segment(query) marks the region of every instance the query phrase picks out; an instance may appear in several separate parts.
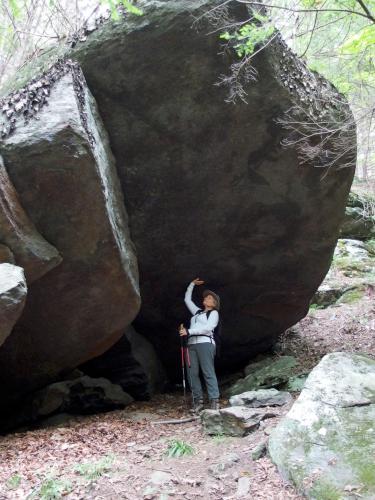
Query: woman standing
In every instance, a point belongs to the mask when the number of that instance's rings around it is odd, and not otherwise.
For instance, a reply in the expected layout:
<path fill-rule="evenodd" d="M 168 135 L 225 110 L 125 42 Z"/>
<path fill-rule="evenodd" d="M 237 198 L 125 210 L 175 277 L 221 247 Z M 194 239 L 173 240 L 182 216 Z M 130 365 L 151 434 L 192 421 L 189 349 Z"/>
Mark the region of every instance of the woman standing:
<path fill-rule="evenodd" d="M 203 309 L 200 309 L 192 300 L 192 292 L 195 285 L 201 285 L 205 282 L 197 278 L 189 284 L 185 294 L 185 304 L 193 315 L 191 319 L 189 330 L 182 325 L 180 327 L 180 336 L 183 337 L 187 336 L 187 341 L 190 358 L 190 369 L 188 366 L 189 379 L 193 396 L 194 406 L 193 410 L 197 412 L 203 409 L 203 395 L 199 371 L 201 368 L 203 374 L 209 396 L 211 409 L 219 409 L 219 390 L 214 365 L 214 360 L 216 349 L 214 337 L 214 330 L 217 326 L 219 322 L 220 299 L 217 294 L 209 290 L 203 291 Z"/>

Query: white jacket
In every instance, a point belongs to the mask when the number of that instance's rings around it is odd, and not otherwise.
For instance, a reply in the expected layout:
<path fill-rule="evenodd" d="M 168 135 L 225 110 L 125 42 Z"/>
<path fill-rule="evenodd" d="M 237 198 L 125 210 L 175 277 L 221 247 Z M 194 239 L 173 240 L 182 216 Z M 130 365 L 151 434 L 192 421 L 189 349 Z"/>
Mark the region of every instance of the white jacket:
<path fill-rule="evenodd" d="M 185 294 L 185 304 L 193 315 L 190 322 L 188 333 L 193 336 L 188 338 L 188 344 L 192 344 L 208 342 L 215 343 L 213 337 L 213 332 L 219 321 L 219 314 L 217 310 L 212 310 L 207 320 L 207 313 L 199 310 L 201 309 L 191 300 L 193 289 L 195 285 L 192 281 L 188 287 Z"/>

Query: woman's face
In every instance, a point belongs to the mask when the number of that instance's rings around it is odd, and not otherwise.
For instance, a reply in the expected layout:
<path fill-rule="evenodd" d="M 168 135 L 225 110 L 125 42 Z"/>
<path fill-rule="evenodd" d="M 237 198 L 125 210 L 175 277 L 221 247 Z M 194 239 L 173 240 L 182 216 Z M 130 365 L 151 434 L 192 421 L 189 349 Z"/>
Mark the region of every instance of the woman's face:
<path fill-rule="evenodd" d="M 216 301 L 212 295 L 208 295 L 204 297 L 203 302 L 204 307 L 211 308 L 216 308 L 217 304 Z"/>

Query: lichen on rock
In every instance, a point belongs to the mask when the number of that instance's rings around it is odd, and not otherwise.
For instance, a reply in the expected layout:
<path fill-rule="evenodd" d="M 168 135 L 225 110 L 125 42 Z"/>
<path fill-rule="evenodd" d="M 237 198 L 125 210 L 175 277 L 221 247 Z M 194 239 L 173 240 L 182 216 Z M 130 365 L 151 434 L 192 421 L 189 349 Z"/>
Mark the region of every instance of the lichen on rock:
<path fill-rule="evenodd" d="M 375 471 L 373 458 L 375 451 L 375 361 L 367 356 L 347 353 L 333 353 L 325 356 L 310 374 L 300 396 L 286 416 L 271 434 L 269 442 L 269 450 L 271 457 L 284 477 L 290 480 L 309 498 L 325 498 L 324 489 L 336 492 L 338 498 L 347 499 L 351 498 L 349 485 L 355 485 L 361 497 L 370 500 L 375 496 Z"/>

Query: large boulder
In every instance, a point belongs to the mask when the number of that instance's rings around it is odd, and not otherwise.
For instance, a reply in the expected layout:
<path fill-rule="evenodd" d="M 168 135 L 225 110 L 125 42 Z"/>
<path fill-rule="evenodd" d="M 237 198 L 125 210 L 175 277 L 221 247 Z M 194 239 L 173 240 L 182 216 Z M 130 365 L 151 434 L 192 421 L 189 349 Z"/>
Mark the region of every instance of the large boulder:
<path fill-rule="evenodd" d="M 26 212 L 38 230 L 62 255 L 63 262 L 32 283 L 25 308 L 11 335 L 0 350 L 0 380 L 3 398 L 16 396 L 36 389 L 52 381 L 83 362 L 100 354 L 117 341 L 138 312 L 140 303 L 136 260 L 129 234 L 124 203 L 106 133 L 102 125 L 95 103 L 78 68 L 73 65 L 52 87 L 48 106 L 42 107 L 37 120 L 18 124 L 17 129 L 0 147 L 10 177 Z"/>
<path fill-rule="evenodd" d="M 375 360 L 363 355 L 347 353 L 333 353 L 325 356 L 309 375 L 302 393 L 289 412 L 270 435 L 269 450 L 272 459 L 285 479 L 291 480 L 309 499 L 323 498 L 352 499 L 355 492 L 361 498 L 369 500 L 375 498 L 375 427 Z"/>
<path fill-rule="evenodd" d="M 355 168 L 338 168 L 352 159 L 345 155 L 323 176 L 317 160 L 300 164 L 297 148 L 282 148 L 281 141 L 287 132 L 274 121 L 297 102 L 306 115 L 317 111 L 329 121 L 340 121 L 351 113 L 332 85 L 305 67 L 278 37 L 253 60 L 259 79 L 245 86 L 247 102 L 225 103 L 227 88 L 215 86 L 222 74 L 227 74 L 236 56 L 221 55 L 219 34 L 203 21 L 197 30 L 194 19 L 221 3 L 217 0 L 139 1 L 145 15 L 129 17 L 107 25 L 92 34 L 69 55 L 80 62 L 89 86 L 98 103 L 116 160 L 139 262 L 142 306 L 134 327 L 154 344 L 172 376 L 178 373 L 178 336 L 175 328 L 187 316 L 183 300 L 184 289 L 192 278 L 200 276 L 222 297 L 223 335 L 222 364 L 236 366 L 272 345 L 280 333 L 307 314 L 310 300 L 329 268 L 353 175 Z M 235 20 L 249 19 L 246 5 L 232 2 L 226 5 Z M 353 129 L 346 140 L 355 145 L 355 133 Z M 339 111 L 334 102 L 341 102 Z"/>
<path fill-rule="evenodd" d="M 17 266 L 10 264 L 4 263 L 0 265 L 0 346 L 2 345 L 11 332 L 14 325 L 21 314 L 24 307 L 27 293 L 27 287 L 24 274 L 23 269 Z"/>
<path fill-rule="evenodd" d="M 200 413 L 203 430 L 206 434 L 215 435 L 215 434 L 242 437 L 256 430 L 259 426 L 262 420 L 274 417 L 278 415 L 277 411 L 273 409 L 263 408 L 249 408 L 241 406 L 234 406 L 218 410 L 204 410 Z"/>
<path fill-rule="evenodd" d="M 201 15 L 222 4 L 222 0 L 139 0 L 144 16 L 127 16 L 114 23 L 109 21 L 66 54 L 80 63 L 91 91 L 95 97 L 116 161 L 140 268 L 142 307 L 135 323 L 136 329 L 153 343 L 171 376 L 178 377 L 179 339 L 175 329 L 186 315 L 183 299 L 184 287 L 198 274 L 222 296 L 223 336 L 222 365 L 237 366 L 273 344 L 280 333 L 303 317 L 308 310 L 310 300 L 329 268 L 354 170 L 340 167 L 351 162 L 352 156 L 339 152 L 334 164 L 325 171 L 314 167 L 329 159 L 338 146 L 327 141 L 321 152 L 315 143 L 306 144 L 306 150 L 319 151 L 317 157 L 301 164 L 298 147 L 283 148 L 281 142 L 287 132 L 275 121 L 296 103 L 302 113 L 294 118 L 304 121 L 310 115 L 336 127 L 351 114 L 347 104 L 329 83 L 309 70 L 287 47 L 279 36 L 253 59 L 258 81 L 245 84 L 246 102 L 225 103 L 228 89 L 215 85 L 236 59 L 235 53 L 223 55 L 218 34 Z M 39 230 L 62 254 L 64 262 L 38 282 L 19 330 L 32 327 L 35 336 L 54 340 L 55 333 L 66 348 L 70 348 L 69 365 L 99 353 L 111 344 L 134 311 L 127 291 L 121 295 L 123 315 L 117 322 L 119 298 L 113 299 L 116 282 L 105 294 L 108 300 L 98 303 L 103 296 L 97 289 L 120 275 L 108 264 L 109 272 L 95 277 L 88 256 L 79 252 L 80 266 L 59 288 L 64 294 L 55 293 L 55 278 L 64 274 L 70 264 L 65 262 L 71 249 L 71 239 L 64 234 L 66 204 L 79 193 L 67 182 L 60 179 L 66 164 L 81 164 L 81 152 L 88 149 L 88 143 L 76 139 L 71 126 L 66 128 L 64 147 L 58 141 L 48 145 L 51 166 L 59 156 L 58 169 L 50 166 L 51 176 L 37 178 L 50 192 L 50 199 L 65 199 L 63 211 L 42 207 L 32 183 L 35 171 L 40 171 L 40 157 L 45 145 L 41 140 L 35 148 L 33 168 L 14 166 L 17 146 L 12 137 L 20 137 L 17 124 L 16 133 L 8 139 L 14 157 L 4 151 L 6 164 L 24 206 Z M 82 246 L 90 231 L 79 221 L 96 196 L 87 197 L 87 186 L 79 169 L 82 205 L 68 220 Z M 47 133 L 55 128 L 55 119 L 62 107 L 66 117 L 72 113 L 59 104 L 67 101 L 56 83 L 48 111 L 49 127 L 32 126 Z M 247 5 L 233 1 L 224 6 L 234 22 L 249 19 Z M 51 346 L 48 339 L 45 347 L 35 343 L 35 364 L 42 367 Z M 85 283 L 88 267 L 92 281 L 86 288 L 91 291 L 82 297 L 71 282 Z M 45 304 L 62 300 L 60 318 L 44 311 Z M 347 151 L 355 149 L 355 129 L 345 135 Z M 105 237 L 90 235 L 92 248 L 96 250 Z M 99 329 L 95 319 L 101 310 L 108 322 Z M 75 319 L 83 317 L 75 309 L 78 297 L 87 324 Z M 71 331 L 67 315 L 76 323 L 74 341 L 67 332 Z M 48 368 L 41 371 L 55 373 L 57 367 L 52 357 Z M 98 343 L 92 344 L 92 330 L 97 332 Z M 105 267 L 105 257 L 94 264 Z M 90 337 L 90 342 L 82 343 L 81 336 Z M 98 218 L 96 232 L 103 226 Z M 192 21 L 200 17 L 199 27 Z M 85 356 L 79 347 L 84 344 Z"/>

